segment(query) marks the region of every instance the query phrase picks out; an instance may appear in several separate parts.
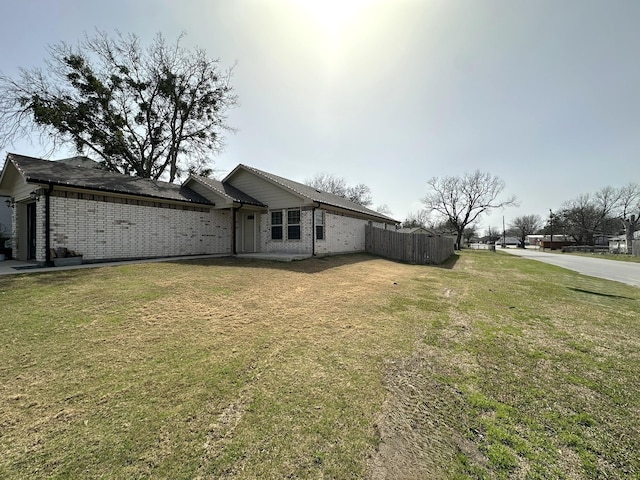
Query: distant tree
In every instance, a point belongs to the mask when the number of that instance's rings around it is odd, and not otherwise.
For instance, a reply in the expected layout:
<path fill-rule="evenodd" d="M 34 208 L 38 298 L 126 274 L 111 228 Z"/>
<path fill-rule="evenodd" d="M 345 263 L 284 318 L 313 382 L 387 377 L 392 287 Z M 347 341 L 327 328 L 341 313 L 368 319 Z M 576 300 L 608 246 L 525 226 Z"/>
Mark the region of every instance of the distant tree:
<path fill-rule="evenodd" d="M 369 187 L 363 184 L 359 184 L 347 188 L 346 194 L 346 198 L 353 202 L 361 205 L 367 207 L 373 204 L 371 191 Z"/>
<path fill-rule="evenodd" d="M 488 243 L 494 243 L 499 240 L 501 236 L 500 231 L 497 227 L 495 227 L 489 226 L 485 232 L 485 236 L 487 244 Z"/>
<path fill-rule="evenodd" d="M 478 170 L 470 174 L 466 173 L 461 177 L 445 177 L 441 178 L 433 177 L 427 183 L 430 188 L 430 192 L 422 201 L 429 212 L 446 221 L 453 227 L 456 235 L 456 247 L 460 248 L 462 236 L 465 228 L 476 222 L 481 215 L 490 210 L 516 204 L 516 197 L 511 197 L 504 200 L 497 199 L 504 189 L 504 182 L 498 177 Z"/>
<path fill-rule="evenodd" d="M 427 224 L 427 228 L 444 235 L 457 236 L 457 231 L 455 226 L 451 224 L 450 220 L 444 220 L 440 219 L 440 221 L 435 220 L 431 218 Z"/>
<path fill-rule="evenodd" d="M 619 203 L 618 207 L 619 213 L 619 217 L 623 219 L 634 213 L 640 213 L 640 184 L 634 183 L 630 183 L 625 186 L 621 187 L 619 191 Z"/>
<path fill-rule="evenodd" d="M 219 152 L 223 145 L 222 133 L 229 129 L 226 123 L 226 111 L 236 105 L 237 99 L 229 82 L 231 71 L 221 72 L 218 59 L 209 58 L 202 49 L 185 50 L 181 45 L 182 35 L 174 44 L 168 44 L 160 33 L 147 48 L 142 47 L 137 36 L 116 34 L 113 38 L 101 31 L 93 37 L 86 36 L 76 47 L 63 43 L 50 47 L 47 69 L 22 69 L 17 79 L 0 74 L 0 149 L 36 132 L 54 148 L 62 144 L 72 144 L 79 153 L 97 156 L 108 170 L 156 179 L 166 175 L 171 182 L 190 169 L 197 171 L 209 167 L 211 154 Z"/>
<path fill-rule="evenodd" d="M 429 220 L 429 213 L 425 210 L 420 210 L 417 212 L 410 212 L 405 220 L 402 224 L 403 228 L 413 228 L 420 227 L 425 228 Z"/>
<path fill-rule="evenodd" d="M 468 247 L 473 239 L 477 234 L 476 227 L 473 225 L 464 229 L 463 234 L 463 238 L 467 246 Z"/>
<path fill-rule="evenodd" d="M 601 230 L 602 221 L 599 213 L 588 194 L 583 194 L 576 198 L 568 201 L 564 203 L 561 210 L 558 215 L 564 226 L 564 233 L 572 237 L 579 245 L 592 245 L 594 242 L 594 234 Z M 556 233 L 558 223 L 557 221 L 552 224 L 556 227 L 553 233 Z"/>
<path fill-rule="evenodd" d="M 582 194 L 575 198 L 564 203 L 555 222 L 563 225 L 565 233 L 571 236 L 580 245 L 593 245 L 597 236 L 616 234 L 620 228 L 620 223 L 615 219 L 619 217 L 621 195 L 619 190 L 608 186 L 593 194 Z"/>
<path fill-rule="evenodd" d="M 370 188 L 364 184 L 360 184 L 353 186 L 349 186 L 344 178 L 336 176 L 332 174 L 324 173 L 319 173 L 310 178 L 305 179 L 304 183 L 319 190 L 337 195 L 347 199 L 365 207 L 369 207 L 373 202 Z"/>
<path fill-rule="evenodd" d="M 510 222 L 509 226 L 512 232 L 519 238 L 521 247 L 524 249 L 526 237 L 533 234 L 541 228 L 543 224 L 542 218 L 538 215 L 525 215 L 523 216 L 519 216 L 515 218 Z"/>
<path fill-rule="evenodd" d="M 347 183 L 345 178 L 327 173 L 316 173 L 313 177 L 305 179 L 304 183 L 309 186 L 313 187 L 322 191 L 334 194 L 346 198 L 347 192 Z"/>
<path fill-rule="evenodd" d="M 625 234 L 627 253 L 633 253 L 633 249 L 634 233 L 638 228 L 640 224 L 640 218 L 632 214 L 627 218 L 623 218 L 622 222 L 625 229 Z"/>
<path fill-rule="evenodd" d="M 378 205 L 373 209 L 377 212 L 386 215 L 392 215 L 392 211 L 388 205 L 386 204 L 380 204 L 382 205 Z"/>
<path fill-rule="evenodd" d="M 640 185 L 634 183 L 630 183 L 620 189 L 620 196 L 619 217 L 624 228 L 627 248 L 627 253 L 632 253 L 634 234 L 640 227 Z M 637 214 L 632 213 L 637 211 Z"/>

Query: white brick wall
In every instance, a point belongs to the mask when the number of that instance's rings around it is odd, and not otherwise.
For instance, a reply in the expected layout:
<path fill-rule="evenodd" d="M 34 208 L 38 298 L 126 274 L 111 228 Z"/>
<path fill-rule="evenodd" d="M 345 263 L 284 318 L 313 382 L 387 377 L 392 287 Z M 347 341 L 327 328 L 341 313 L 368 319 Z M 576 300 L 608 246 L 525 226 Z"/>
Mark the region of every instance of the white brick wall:
<path fill-rule="evenodd" d="M 337 214 L 329 211 L 325 211 L 325 240 L 316 240 L 316 252 L 318 255 L 334 253 L 361 252 L 365 250 L 365 225 L 369 222 L 366 220 Z"/>
<path fill-rule="evenodd" d="M 36 208 L 36 261 L 41 262 L 46 262 L 46 219 L 45 214 L 46 210 L 45 201 L 42 196 L 39 201 L 35 202 Z"/>
<path fill-rule="evenodd" d="M 287 240 L 287 227 L 286 223 L 283 226 L 283 240 L 271 240 L 271 213 L 262 214 L 260 220 L 260 251 L 267 253 L 312 253 L 313 232 L 312 225 L 312 210 L 301 210 L 301 240 Z M 284 222 L 287 217 L 286 210 L 284 210 Z"/>
<path fill-rule="evenodd" d="M 83 255 L 85 260 L 115 259 L 203 254 L 225 254 L 231 252 L 230 232 L 231 228 L 231 219 L 229 210 L 214 210 L 203 212 L 138 205 L 59 197 L 51 196 L 51 248 L 64 247 Z M 44 218 L 44 212 L 40 212 L 40 218 Z"/>
<path fill-rule="evenodd" d="M 325 240 L 316 240 L 315 253 L 321 255 L 336 253 L 361 252 L 365 251 L 365 226 L 369 220 L 360 219 L 325 210 Z M 283 225 L 283 240 L 271 240 L 271 212 L 262 215 L 260 223 L 261 227 L 260 233 L 261 247 L 261 252 L 274 253 L 306 253 L 311 254 L 313 250 L 313 238 L 315 234 L 313 226 L 313 210 L 302 210 L 301 215 L 301 240 L 286 240 L 287 225 Z M 384 229 L 384 224 L 374 222 L 373 225 Z M 286 222 L 286 209 L 283 216 Z"/>

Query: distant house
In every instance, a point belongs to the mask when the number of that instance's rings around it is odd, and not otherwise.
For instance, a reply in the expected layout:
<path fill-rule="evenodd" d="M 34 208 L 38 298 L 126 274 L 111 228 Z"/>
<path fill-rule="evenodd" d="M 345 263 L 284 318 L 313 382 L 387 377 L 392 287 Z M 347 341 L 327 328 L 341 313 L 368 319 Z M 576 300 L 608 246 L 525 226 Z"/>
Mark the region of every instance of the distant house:
<path fill-rule="evenodd" d="M 571 246 L 576 244 L 575 240 L 573 240 L 569 235 L 554 234 L 553 236 L 547 235 L 540 239 L 536 239 L 536 242 L 539 247 L 543 249 L 561 249 L 564 247 Z"/>
<path fill-rule="evenodd" d="M 526 242 L 528 242 L 530 246 L 539 246 L 540 242 L 544 240 L 545 239 L 545 235 L 532 234 L 533 235 L 527 235 L 526 238 Z"/>
<path fill-rule="evenodd" d="M 507 236 L 505 237 L 500 237 L 500 239 L 496 241 L 495 240 L 495 245 L 498 246 L 506 245 L 511 246 L 519 246 L 521 243 L 520 239 L 515 237 Z"/>
<path fill-rule="evenodd" d="M 364 225 L 370 224 L 383 228 L 395 228 L 396 220 L 338 196 L 244 165 L 239 165 L 222 181 L 192 175 L 181 185 L 113 173 L 97 168 L 95 163 L 83 157 L 58 161 L 49 161 L 10 153 L 0 176 L 0 195 L 8 196 L 12 205 L 13 254 L 15 258 L 49 264 L 60 248 L 83 256 L 83 261 L 98 261 L 206 254 L 265 253 L 290 253 L 317 255 L 365 251 Z"/>
<path fill-rule="evenodd" d="M 631 250 L 627 244 L 627 240 L 626 235 L 622 235 L 609 238 L 609 253 L 632 253 Z"/>
<path fill-rule="evenodd" d="M 414 234 L 422 234 L 432 236 L 441 236 L 441 235 L 434 231 L 430 229 L 428 229 L 424 227 L 410 227 L 406 228 L 401 228 L 397 229 L 397 232 L 401 233 Z"/>

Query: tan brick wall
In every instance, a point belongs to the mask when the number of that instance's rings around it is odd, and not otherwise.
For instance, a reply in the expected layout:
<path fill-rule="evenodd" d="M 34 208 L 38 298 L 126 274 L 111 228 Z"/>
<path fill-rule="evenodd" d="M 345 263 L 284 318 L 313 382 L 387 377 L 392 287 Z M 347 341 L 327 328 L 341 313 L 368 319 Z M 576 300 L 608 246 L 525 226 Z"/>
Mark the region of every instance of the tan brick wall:
<path fill-rule="evenodd" d="M 224 210 L 196 211 L 90 200 L 51 196 L 51 248 L 64 247 L 82 255 L 87 260 L 116 259 L 204 254 L 226 254 L 231 252 L 230 230 L 231 226 L 230 211 Z M 44 217 L 43 211 L 40 218 Z"/>

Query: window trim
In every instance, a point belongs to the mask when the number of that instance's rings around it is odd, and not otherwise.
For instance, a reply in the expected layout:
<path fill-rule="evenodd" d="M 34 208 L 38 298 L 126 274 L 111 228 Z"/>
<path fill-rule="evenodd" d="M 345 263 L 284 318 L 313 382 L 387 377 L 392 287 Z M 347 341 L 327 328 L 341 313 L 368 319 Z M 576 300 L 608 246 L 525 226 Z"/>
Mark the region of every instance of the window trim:
<path fill-rule="evenodd" d="M 292 208 L 287 210 L 287 241 L 298 241 L 302 239 L 302 213 L 301 208 Z M 294 223 L 290 222 L 290 214 L 297 212 L 298 222 Z M 292 239 L 292 228 L 297 230 L 297 238 L 295 234 Z"/>
<path fill-rule="evenodd" d="M 325 211 L 317 208 L 314 212 L 314 231 L 316 240 L 324 241 L 326 239 L 325 218 Z M 320 236 L 317 232 L 321 232 Z"/>
<path fill-rule="evenodd" d="M 284 216 L 282 210 L 272 210 L 270 220 L 271 240 L 275 240 L 282 241 L 284 240 Z M 280 223 L 274 223 L 274 214 L 280 214 Z M 275 232 L 279 231 L 279 237 Z"/>

